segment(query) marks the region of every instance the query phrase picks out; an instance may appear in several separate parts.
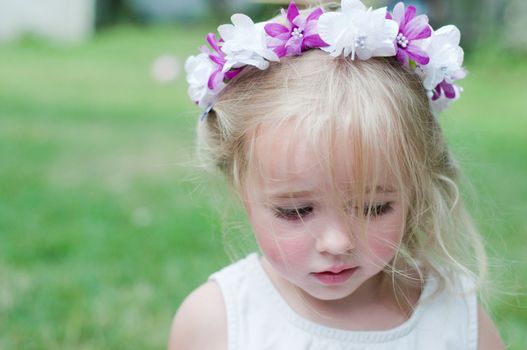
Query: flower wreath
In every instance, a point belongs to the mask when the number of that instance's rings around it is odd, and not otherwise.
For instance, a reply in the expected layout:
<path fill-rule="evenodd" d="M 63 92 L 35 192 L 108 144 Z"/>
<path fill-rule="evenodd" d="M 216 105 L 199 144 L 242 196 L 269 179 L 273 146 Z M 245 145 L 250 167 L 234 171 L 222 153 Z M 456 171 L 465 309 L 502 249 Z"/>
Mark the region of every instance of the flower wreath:
<path fill-rule="evenodd" d="M 340 11 L 326 12 L 320 7 L 309 13 L 300 13 L 293 0 L 289 5 L 287 11 L 283 10 L 279 22 L 268 22 L 254 23 L 251 18 L 243 14 L 234 14 L 231 18 L 232 23 L 218 26 L 219 41 L 213 33 L 207 34 L 207 41 L 211 47 L 202 46 L 200 55 L 189 57 L 185 64 L 190 98 L 204 110 L 203 116 L 207 115 L 217 101 L 218 95 L 232 79 L 236 77 L 246 66 L 253 66 L 263 70 L 267 69 L 271 62 L 278 62 L 282 57 L 299 55 L 308 50 L 317 48 L 327 52 L 333 57 L 348 56 L 353 60 L 357 57 L 362 60 L 380 56 L 387 57 L 394 56 L 403 65 L 415 71 L 420 77 L 429 97 L 431 110 L 437 114 L 459 97 L 462 88 L 453 83 L 465 77 L 466 73 L 462 66 L 464 54 L 460 45 L 460 31 L 455 25 L 447 25 L 434 31 L 429 24 L 427 15 L 416 15 L 416 8 L 412 5 L 407 7 L 401 2 L 395 5 L 392 13 L 388 12 L 386 7 L 377 9 L 367 8 L 360 0 L 342 0 Z"/>

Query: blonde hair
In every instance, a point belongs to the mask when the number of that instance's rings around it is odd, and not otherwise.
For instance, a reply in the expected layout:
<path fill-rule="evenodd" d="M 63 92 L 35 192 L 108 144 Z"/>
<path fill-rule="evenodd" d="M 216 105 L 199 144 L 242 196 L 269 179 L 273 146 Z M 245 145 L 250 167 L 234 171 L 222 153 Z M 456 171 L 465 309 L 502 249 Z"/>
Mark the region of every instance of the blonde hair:
<path fill-rule="evenodd" d="M 312 50 L 298 57 L 287 57 L 263 71 L 249 67 L 225 88 L 214 108 L 198 128 L 199 148 L 203 159 L 221 171 L 236 190 L 240 191 L 257 161 L 254 156 L 254 144 L 259 129 L 264 125 L 279 127 L 287 122 L 295 124 L 293 128 L 318 150 L 321 161 L 331 175 L 333 163 L 344 161 L 354 165 L 354 186 L 361 192 L 355 200 L 360 204 L 367 195 L 365 188 L 373 174 L 373 184 L 377 183 L 381 166 L 395 176 L 406 208 L 406 223 L 400 249 L 392 263 L 385 270 L 404 277 L 409 266 L 420 272 L 421 281 L 424 273 L 437 277 L 441 289 L 453 283 L 452 277 L 461 272 L 469 275 L 481 284 L 486 277 L 486 256 L 480 235 L 465 207 L 458 191 L 459 169 L 445 143 L 438 120 L 432 115 L 426 93 L 418 76 L 398 63 L 394 58 L 374 58 L 364 61 L 341 57 L 334 58 L 319 50 Z M 350 146 L 349 159 L 335 159 L 331 151 L 336 143 Z"/>

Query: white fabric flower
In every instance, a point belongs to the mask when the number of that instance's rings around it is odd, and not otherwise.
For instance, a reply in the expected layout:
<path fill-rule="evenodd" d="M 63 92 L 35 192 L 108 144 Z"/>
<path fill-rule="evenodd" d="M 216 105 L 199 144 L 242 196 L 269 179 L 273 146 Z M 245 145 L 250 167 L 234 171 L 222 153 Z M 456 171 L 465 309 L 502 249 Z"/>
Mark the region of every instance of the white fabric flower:
<path fill-rule="evenodd" d="M 392 20 L 386 19 L 386 7 L 373 10 L 367 7 L 358 0 L 342 0 L 341 12 L 328 12 L 323 14 L 320 18 L 318 24 L 319 35 L 329 46 L 321 49 L 328 52 L 333 56 L 337 57 L 342 54 L 346 57 L 351 54 L 351 58 L 355 60 L 355 55 L 364 61 L 375 56 L 393 56 L 397 53 L 394 42 L 398 33 L 398 24 Z"/>
<path fill-rule="evenodd" d="M 224 42 L 220 48 L 226 56 L 226 62 L 222 72 L 226 72 L 233 68 L 237 68 L 249 65 L 254 66 L 262 70 L 267 69 L 269 65 L 269 61 L 278 61 L 279 59 L 275 52 L 267 47 L 267 39 L 264 29 L 265 23 L 254 23 L 251 18 L 243 14 L 234 14 L 231 18 L 232 24 L 226 24 L 218 26 L 218 31 Z"/>
<path fill-rule="evenodd" d="M 433 32 L 431 37 L 422 41 L 422 49 L 427 53 L 430 58 L 429 64 L 423 66 L 419 65 L 416 71 L 422 78 L 424 87 L 428 90 L 432 90 L 440 83 L 444 80 L 448 83 L 452 84 L 456 80 L 464 77 L 464 73 L 462 66 L 464 55 L 463 49 L 459 46 L 460 40 L 460 31 L 455 25 L 447 25 Z"/>
<path fill-rule="evenodd" d="M 202 53 L 197 56 L 191 56 L 186 60 L 185 69 L 187 74 L 186 78 L 189 85 L 188 93 L 192 100 L 202 108 L 206 108 L 215 103 L 218 93 L 224 86 L 223 82 L 213 91 L 209 89 L 208 84 L 209 79 L 216 67 L 206 53 Z"/>

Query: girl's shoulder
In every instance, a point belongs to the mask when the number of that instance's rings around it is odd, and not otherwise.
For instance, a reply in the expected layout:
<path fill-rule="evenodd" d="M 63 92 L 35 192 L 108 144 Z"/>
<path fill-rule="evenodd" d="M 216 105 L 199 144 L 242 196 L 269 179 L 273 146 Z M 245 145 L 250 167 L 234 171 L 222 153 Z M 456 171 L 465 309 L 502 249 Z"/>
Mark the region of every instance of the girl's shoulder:
<path fill-rule="evenodd" d="M 505 348 L 503 341 L 496 326 L 484 308 L 478 305 L 478 350 L 501 350 Z"/>
<path fill-rule="evenodd" d="M 227 349 L 227 335 L 226 312 L 221 292 L 217 284 L 213 281 L 208 281 L 193 291 L 182 303 L 173 320 L 169 338 L 168 350 L 185 349 L 203 349 L 220 350 Z"/>
<path fill-rule="evenodd" d="M 485 309 L 478 302 L 478 288 L 474 277 L 461 273 L 450 275 L 448 280 L 449 286 L 437 289 L 438 285 L 436 277 L 432 277 L 427 280 L 431 287 L 428 291 L 431 298 L 426 300 L 424 304 L 426 310 L 436 310 L 432 314 L 435 319 L 437 315 L 447 315 L 446 319 L 451 328 L 456 329 L 461 329 L 462 324 L 468 324 L 469 334 L 459 333 L 459 337 L 468 336 L 471 349 L 484 350 L 498 350 L 505 349 L 504 345 L 497 328 L 493 321 Z M 449 331 L 446 327 L 444 332 Z"/>
<path fill-rule="evenodd" d="M 171 329 L 168 350 L 185 349 L 200 349 L 223 350 L 228 348 L 227 337 L 228 318 L 227 311 L 228 306 L 232 308 L 233 298 L 239 297 L 236 293 L 240 285 L 244 283 L 245 272 L 258 263 L 258 256 L 255 252 L 231 264 L 212 274 L 208 281 L 190 293 L 181 305 L 174 318 Z"/>

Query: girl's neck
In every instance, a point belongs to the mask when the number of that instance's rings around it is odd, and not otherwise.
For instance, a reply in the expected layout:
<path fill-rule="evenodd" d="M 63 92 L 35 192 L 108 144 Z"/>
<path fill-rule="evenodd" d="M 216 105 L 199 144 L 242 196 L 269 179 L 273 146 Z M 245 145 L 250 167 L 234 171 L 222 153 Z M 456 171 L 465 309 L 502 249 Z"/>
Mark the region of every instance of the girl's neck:
<path fill-rule="evenodd" d="M 336 328 L 358 331 L 387 330 L 398 326 L 408 320 L 417 304 L 422 290 L 422 286 L 414 286 L 400 281 L 395 288 L 391 279 L 382 272 L 368 280 L 358 289 L 354 293 L 343 299 L 326 301 L 315 298 L 289 282 L 279 275 L 266 260 L 262 257 L 262 265 L 273 284 L 287 304 L 299 315 L 314 322 Z"/>

